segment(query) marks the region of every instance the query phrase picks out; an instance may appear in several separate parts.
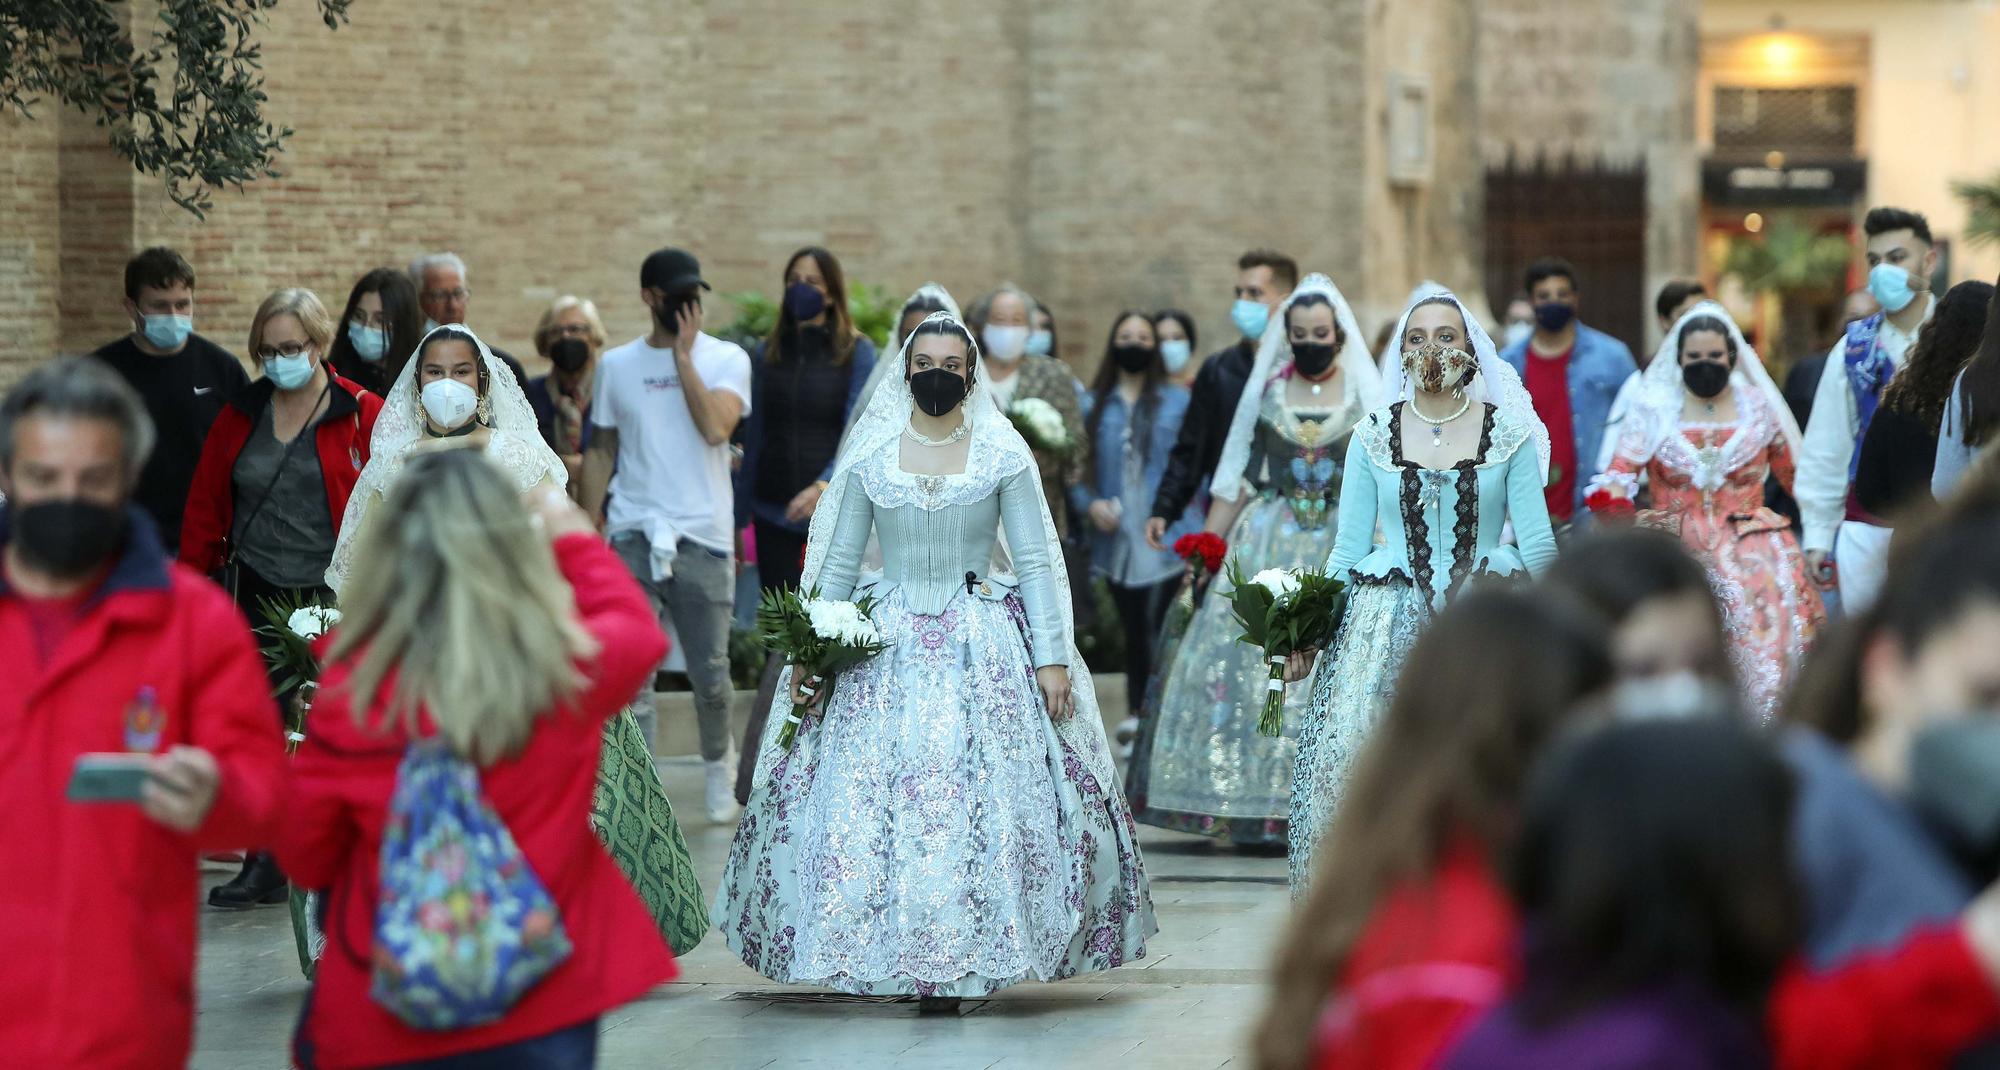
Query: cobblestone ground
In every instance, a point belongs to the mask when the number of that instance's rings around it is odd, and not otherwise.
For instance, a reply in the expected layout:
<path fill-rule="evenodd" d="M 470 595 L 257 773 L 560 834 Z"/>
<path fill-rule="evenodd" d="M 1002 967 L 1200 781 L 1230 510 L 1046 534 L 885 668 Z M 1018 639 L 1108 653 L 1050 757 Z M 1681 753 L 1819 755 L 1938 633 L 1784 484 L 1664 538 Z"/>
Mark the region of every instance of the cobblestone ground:
<path fill-rule="evenodd" d="M 1195 837 L 1144 829 L 1141 838 L 1161 928 L 1144 961 L 1117 970 L 1054 984 L 1023 984 L 985 1000 L 967 1000 L 957 1016 L 919 1016 L 913 1003 L 854 1002 L 820 990 L 775 985 L 740 965 L 716 933 L 682 961 L 682 979 L 605 1018 L 599 1064 L 606 1068 L 696 1067 L 706 1070 L 921 1067 L 932 1070 L 1091 1068 L 1141 1064 L 1149 1070 L 1203 1070 L 1248 1066 L 1246 1035 L 1262 1002 L 1262 979 L 1289 903 L 1283 858 L 1249 856 Z M 286 910 L 272 907 L 233 915 L 204 910 L 197 1051 L 191 1065 L 202 1070 L 276 1070 L 287 1065 L 284 1047 L 306 986 L 298 972 Z M 693 849 L 705 891 L 715 888 L 733 829 L 707 825 L 700 815 L 701 768 L 693 759 L 663 759 L 660 768 Z M 211 884 L 230 876 L 217 867 L 205 875 Z"/>

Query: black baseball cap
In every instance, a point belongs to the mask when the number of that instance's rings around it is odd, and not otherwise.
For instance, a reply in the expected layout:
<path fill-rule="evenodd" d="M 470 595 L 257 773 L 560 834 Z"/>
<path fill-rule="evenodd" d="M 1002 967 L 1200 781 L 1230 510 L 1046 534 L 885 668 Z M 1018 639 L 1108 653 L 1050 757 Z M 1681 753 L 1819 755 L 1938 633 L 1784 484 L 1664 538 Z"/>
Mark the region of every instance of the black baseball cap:
<path fill-rule="evenodd" d="M 656 289 L 668 293 L 680 293 L 699 287 L 704 290 L 713 289 L 702 279 L 699 262 L 692 254 L 680 249 L 669 247 L 651 253 L 642 264 L 640 279 L 642 288 Z"/>

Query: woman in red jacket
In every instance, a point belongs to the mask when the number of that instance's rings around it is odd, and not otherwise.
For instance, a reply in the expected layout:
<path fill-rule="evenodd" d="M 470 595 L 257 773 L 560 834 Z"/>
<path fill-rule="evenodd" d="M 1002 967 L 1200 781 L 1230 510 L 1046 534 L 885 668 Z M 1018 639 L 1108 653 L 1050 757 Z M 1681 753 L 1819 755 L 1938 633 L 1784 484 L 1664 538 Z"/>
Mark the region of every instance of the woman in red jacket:
<path fill-rule="evenodd" d="M 1255 1038 L 1259 1070 L 1426 1070 L 1435 1066 L 1468 1026 L 1510 994 L 1519 979 L 1519 918 L 1496 872 L 1512 842 L 1527 773 L 1538 753 L 1612 682 L 1612 665 L 1601 622 L 1575 613 L 1542 592 L 1481 591 L 1469 594 L 1438 620 L 1413 649 L 1389 711 L 1357 768 L 1349 795 L 1327 836 L 1326 859 L 1282 946 L 1273 998 Z M 1765 1023 L 1777 1067 L 1818 1070 L 1943 1067 L 1954 1054 L 2000 1026 L 1993 974 L 2000 954 L 1992 896 L 1956 924 L 1919 930 L 1891 954 L 1855 960 L 1836 971 L 1811 975 L 1794 962 L 1773 991 Z"/>
<path fill-rule="evenodd" d="M 294 1043 L 294 1056 L 306 1070 L 418 1065 L 453 1056 L 453 1070 L 591 1066 L 599 1016 L 675 976 L 673 957 L 644 904 L 591 831 L 588 819 L 605 724 L 646 681 L 667 647 L 645 595 L 560 490 L 543 491 L 526 507 L 509 481 L 476 450 L 444 447 L 412 456 L 385 504 L 385 521 L 363 532 L 360 557 L 382 565 L 355 574 L 344 591 L 343 618 L 330 640 L 313 729 L 294 758 L 294 792 L 277 854 L 295 880 L 324 894 L 327 943 Z M 480 791 L 554 901 L 574 950 L 495 1021 L 464 1030 L 415 1030 L 371 998 L 374 923 L 380 892 L 378 862 L 399 764 L 410 743 L 436 739 L 479 769 Z"/>
<path fill-rule="evenodd" d="M 350 492 L 369 456 L 369 442 L 381 400 L 335 374 L 327 362 L 335 325 L 321 301 L 309 290 L 288 287 L 271 294 L 258 309 L 249 333 L 249 351 L 258 359 L 264 374 L 222 409 L 207 435 L 183 516 L 178 559 L 203 574 L 223 573 L 224 583 L 255 627 L 263 625 L 262 603 L 335 602 L 323 582 Z M 210 891 L 210 906 L 231 909 L 285 901 L 286 880 L 266 853 L 253 853 L 235 879 Z M 267 656 L 276 639 L 259 634 Z"/>

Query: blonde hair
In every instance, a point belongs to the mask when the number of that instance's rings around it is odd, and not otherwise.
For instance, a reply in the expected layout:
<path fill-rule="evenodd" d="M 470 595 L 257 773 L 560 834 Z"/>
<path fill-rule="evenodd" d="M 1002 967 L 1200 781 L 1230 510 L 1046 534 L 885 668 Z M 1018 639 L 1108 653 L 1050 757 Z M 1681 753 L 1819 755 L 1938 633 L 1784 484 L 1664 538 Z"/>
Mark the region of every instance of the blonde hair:
<path fill-rule="evenodd" d="M 253 318 L 248 337 L 248 354 L 251 360 L 258 360 L 264 331 L 271 318 L 288 313 L 298 319 L 307 337 L 315 346 L 322 362 L 328 358 L 334 338 L 334 320 L 326 307 L 313 291 L 303 288 L 291 287 L 276 290 L 262 302 Z"/>
<path fill-rule="evenodd" d="M 343 617 L 327 661 L 356 660 L 347 684 L 356 721 L 365 728 L 398 725 L 412 737 L 419 735 L 419 713 L 427 714 L 451 751 L 483 767 L 517 752 L 529 741 L 536 720 L 574 695 L 584 682 L 574 663 L 597 654 L 598 646 L 578 620 L 573 592 L 558 569 L 552 550 L 511 481 L 476 449 L 466 447 L 415 452 L 357 540 L 356 558 L 366 566 L 355 571 L 342 598 Z"/>
<path fill-rule="evenodd" d="M 572 309 L 580 310 L 589 329 L 589 340 L 593 350 L 600 350 L 607 344 L 608 336 L 594 302 L 574 295 L 565 295 L 554 299 L 542 315 L 534 332 L 534 343 L 538 354 L 545 355 L 555 339 L 554 332 L 558 318 Z"/>

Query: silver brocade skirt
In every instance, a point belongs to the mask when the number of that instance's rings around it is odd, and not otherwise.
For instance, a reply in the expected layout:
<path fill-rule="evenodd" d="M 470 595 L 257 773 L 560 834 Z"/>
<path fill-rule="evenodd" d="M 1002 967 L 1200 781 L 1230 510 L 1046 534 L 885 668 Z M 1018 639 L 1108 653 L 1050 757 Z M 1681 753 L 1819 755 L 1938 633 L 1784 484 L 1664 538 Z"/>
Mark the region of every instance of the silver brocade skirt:
<path fill-rule="evenodd" d="M 1386 708 L 1405 658 L 1430 617 L 1430 605 L 1407 579 L 1393 577 L 1352 583 L 1343 619 L 1330 654 L 1322 658 L 1312 681 L 1310 704 L 1300 727 L 1296 769 L 1292 787 L 1289 861 L 1294 898 L 1303 894 L 1312 873 L 1316 849 L 1340 803 L 1355 760 Z"/>
<path fill-rule="evenodd" d="M 939 616 L 911 613 L 893 592 L 872 613 L 891 646 L 884 654 L 836 679 L 824 716 L 807 718 L 794 745 L 752 797 L 733 844 L 716 900 L 713 919 L 744 963 L 768 978 L 870 995 L 980 996 L 1022 980 L 1046 981 L 1112 968 L 1140 957 L 1156 926 L 1130 814 L 1115 784 L 1101 783 L 1054 730 L 1036 688 L 1022 604 L 961 595 Z"/>

